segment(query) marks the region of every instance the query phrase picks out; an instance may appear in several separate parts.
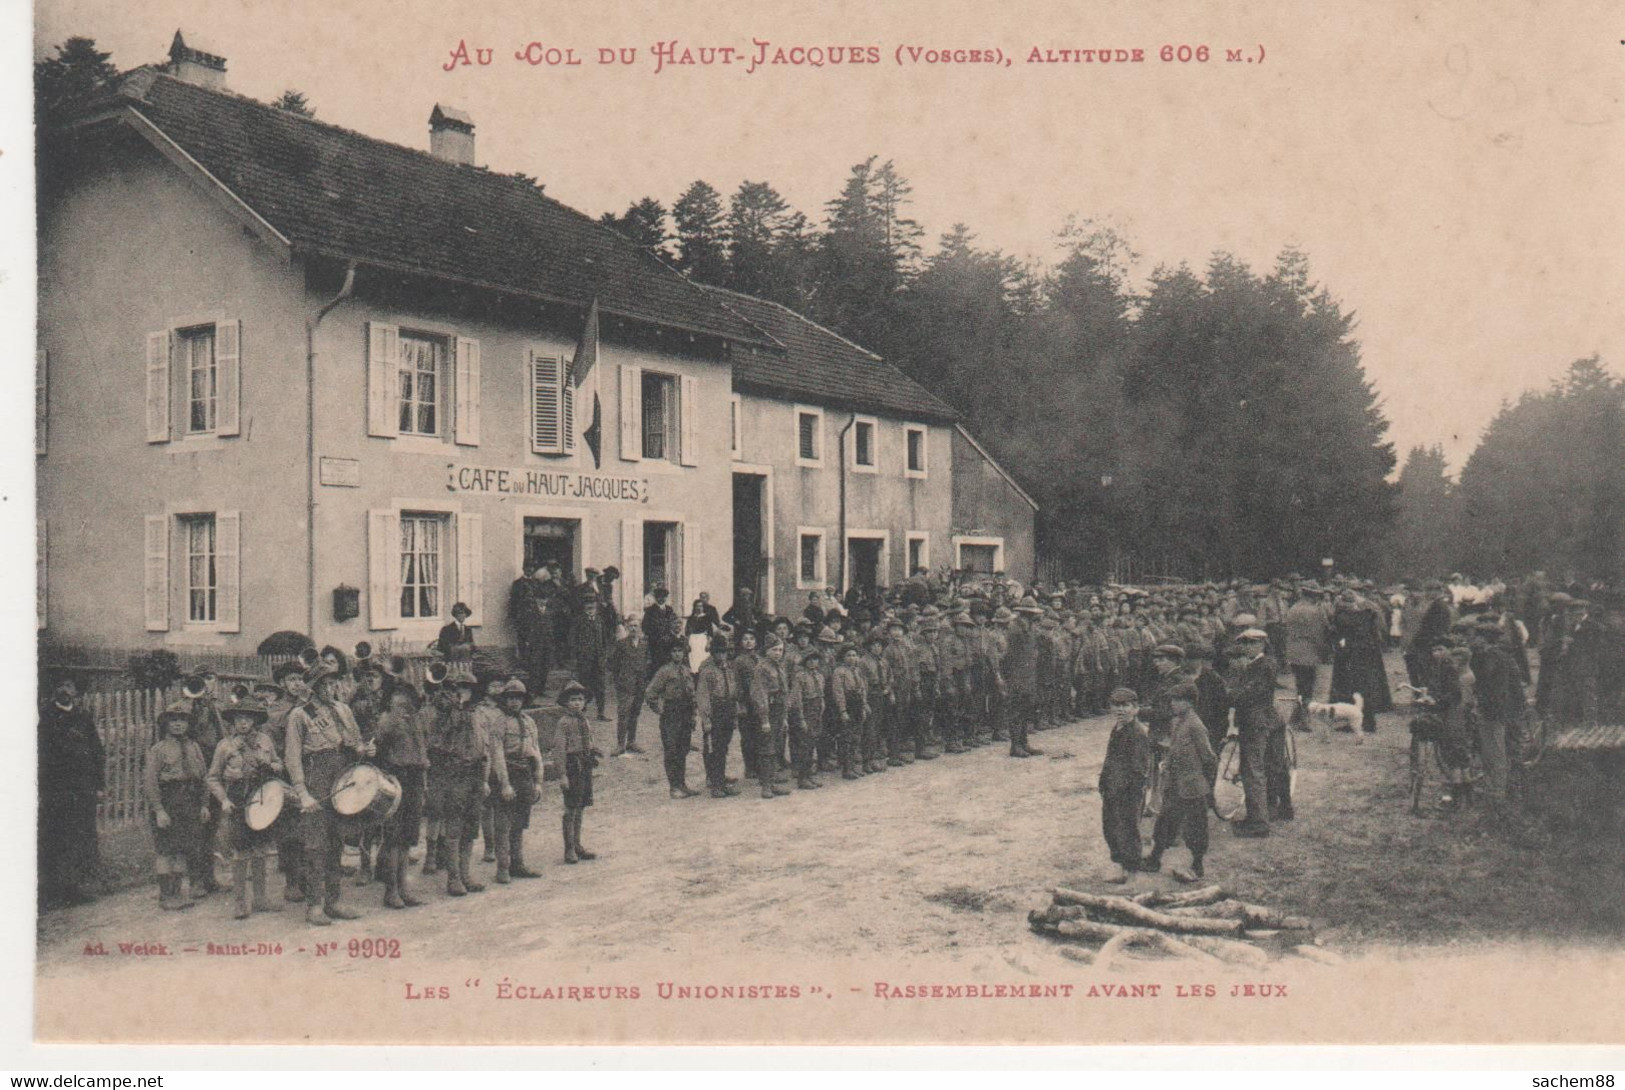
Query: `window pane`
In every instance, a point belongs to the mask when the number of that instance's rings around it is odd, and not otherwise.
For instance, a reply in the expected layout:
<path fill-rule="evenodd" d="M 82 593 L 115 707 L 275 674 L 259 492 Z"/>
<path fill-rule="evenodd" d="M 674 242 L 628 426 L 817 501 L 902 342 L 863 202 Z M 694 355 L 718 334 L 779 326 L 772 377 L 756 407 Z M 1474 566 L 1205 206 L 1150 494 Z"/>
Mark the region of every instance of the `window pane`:
<path fill-rule="evenodd" d="M 910 429 L 907 433 L 907 445 L 908 469 L 917 472 L 923 470 L 923 447 L 924 433 Z"/>
<path fill-rule="evenodd" d="M 858 465 L 868 466 L 874 464 L 873 453 L 873 425 L 861 422 L 856 425 L 855 434 L 855 458 Z"/>
<path fill-rule="evenodd" d="M 820 539 L 813 535 L 804 535 L 801 539 L 801 582 L 806 583 L 815 582 L 818 578 L 818 558 Z"/>

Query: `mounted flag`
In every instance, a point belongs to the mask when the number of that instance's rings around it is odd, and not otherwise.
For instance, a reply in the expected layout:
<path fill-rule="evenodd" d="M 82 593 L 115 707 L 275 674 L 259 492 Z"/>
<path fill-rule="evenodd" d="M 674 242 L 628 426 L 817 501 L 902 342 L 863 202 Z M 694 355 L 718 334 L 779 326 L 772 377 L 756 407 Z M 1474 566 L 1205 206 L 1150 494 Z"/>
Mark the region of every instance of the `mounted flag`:
<path fill-rule="evenodd" d="M 589 421 L 581 436 L 593 455 L 595 469 L 601 468 L 601 408 L 595 376 L 599 345 L 599 315 L 597 299 L 593 297 L 573 358 L 570 371 L 570 382 L 574 388 L 580 389 L 590 377 L 594 378 Z"/>

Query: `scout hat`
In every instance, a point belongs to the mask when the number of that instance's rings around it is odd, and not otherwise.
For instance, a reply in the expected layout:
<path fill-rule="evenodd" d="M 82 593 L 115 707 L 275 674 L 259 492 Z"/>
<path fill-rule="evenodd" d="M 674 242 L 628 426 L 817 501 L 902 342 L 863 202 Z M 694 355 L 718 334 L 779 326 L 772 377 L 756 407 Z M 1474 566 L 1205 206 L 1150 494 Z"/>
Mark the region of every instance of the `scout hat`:
<path fill-rule="evenodd" d="M 952 622 L 955 626 L 974 627 L 974 621 L 969 617 L 968 613 L 957 612 L 953 615 Z"/>
<path fill-rule="evenodd" d="M 1112 690 L 1108 699 L 1109 703 L 1116 704 L 1139 703 L 1139 696 L 1132 688 L 1119 687 Z"/>
<path fill-rule="evenodd" d="M 1248 629 L 1253 628 L 1258 624 L 1258 620 L 1255 615 L 1248 613 L 1240 613 L 1233 617 L 1230 623 L 1233 627 Z"/>
<path fill-rule="evenodd" d="M 1256 628 L 1248 628 L 1237 635 L 1235 638 L 1237 642 L 1262 642 L 1267 641 L 1268 637 L 1267 633 L 1260 629 Z"/>
<path fill-rule="evenodd" d="M 1037 603 L 1033 597 L 1029 596 L 1023 598 L 1014 608 L 1014 612 L 1019 612 L 1033 614 L 1042 614 L 1043 610 Z"/>
<path fill-rule="evenodd" d="M 774 634 L 769 634 L 766 639 L 764 646 L 764 651 L 771 650 L 775 648 L 782 648 L 785 646 L 783 640 Z"/>
<path fill-rule="evenodd" d="M 461 616 L 465 618 L 472 616 L 472 611 L 466 603 L 459 601 L 452 606 L 451 613 L 453 617 Z"/>
<path fill-rule="evenodd" d="M 1001 606 L 995 612 L 992 618 L 992 623 L 1000 625 L 1006 625 L 1012 622 L 1015 618 L 1015 614 L 1008 608 Z"/>
<path fill-rule="evenodd" d="M 229 706 L 222 711 L 222 716 L 228 720 L 237 717 L 247 717 L 253 719 L 256 724 L 264 723 L 268 718 L 268 710 L 256 700 L 248 699 Z"/>
<path fill-rule="evenodd" d="M 504 696 L 517 695 L 523 697 L 528 695 L 528 690 L 524 681 L 517 678 L 510 678 L 499 691 L 498 696 Z"/>
<path fill-rule="evenodd" d="M 825 625 L 819 632 L 817 636 L 818 643 L 838 644 L 843 642 L 840 636 L 836 634 L 832 627 Z"/>
<path fill-rule="evenodd" d="M 1169 659 L 1181 662 L 1186 656 L 1185 649 L 1176 644 L 1166 643 L 1155 647 L 1152 652 L 1152 657 Z"/>
<path fill-rule="evenodd" d="M 169 721 L 177 719 L 190 725 L 191 721 L 191 709 L 183 702 L 178 701 L 170 704 L 160 712 L 157 718 L 158 725 L 163 728 Z"/>
<path fill-rule="evenodd" d="M 305 672 L 304 679 L 307 684 L 313 687 L 320 681 L 324 679 L 339 676 L 340 672 L 338 667 L 330 663 L 319 661 L 316 665 L 312 666 Z"/>
<path fill-rule="evenodd" d="M 575 679 L 571 679 L 560 691 L 557 698 L 559 704 L 563 706 L 571 696 L 578 695 L 585 697 L 590 697 L 591 693 L 585 686 Z"/>

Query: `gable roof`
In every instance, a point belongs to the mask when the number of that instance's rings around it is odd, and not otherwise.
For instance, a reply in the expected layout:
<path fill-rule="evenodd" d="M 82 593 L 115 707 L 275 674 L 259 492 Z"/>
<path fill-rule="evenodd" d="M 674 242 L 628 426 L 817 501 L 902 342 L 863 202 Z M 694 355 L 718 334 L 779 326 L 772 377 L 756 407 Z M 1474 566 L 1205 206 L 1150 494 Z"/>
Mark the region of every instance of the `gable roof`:
<path fill-rule="evenodd" d="M 297 251 L 586 307 L 595 295 L 604 313 L 743 343 L 775 347 L 769 337 L 717 303 L 705 290 L 603 225 L 547 196 L 527 181 L 461 164 L 287 112 L 236 94 L 200 87 L 145 68 L 126 80 L 112 104 L 129 108 Z"/>
<path fill-rule="evenodd" d="M 813 404 L 862 412 L 883 412 L 907 418 L 948 422 L 958 420 L 957 412 L 904 373 L 900 368 L 781 304 L 715 287 L 706 287 L 725 307 L 765 332 L 784 349 L 779 352 L 736 350 L 732 355 L 733 381 L 735 390 L 795 399 Z"/>

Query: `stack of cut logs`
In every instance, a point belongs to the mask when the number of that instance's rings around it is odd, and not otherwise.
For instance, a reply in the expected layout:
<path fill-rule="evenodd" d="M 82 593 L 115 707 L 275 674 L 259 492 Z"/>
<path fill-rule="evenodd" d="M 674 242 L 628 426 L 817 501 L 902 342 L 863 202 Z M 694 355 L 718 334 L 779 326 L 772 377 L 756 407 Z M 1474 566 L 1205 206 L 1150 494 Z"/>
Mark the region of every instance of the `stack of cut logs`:
<path fill-rule="evenodd" d="M 1031 930 L 1067 944 L 1060 952 L 1072 959 L 1107 969 L 1131 948 L 1198 963 L 1260 966 L 1277 956 L 1291 956 L 1322 963 L 1336 963 L 1342 959 L 1316 945 L 1312 921 L 1232 898 L 1220 885 L 1177 891 L 1150 891 L 1130 896 L 1094 894 L 1055 887 L 1049 907 L 1028 913 Z"/>

